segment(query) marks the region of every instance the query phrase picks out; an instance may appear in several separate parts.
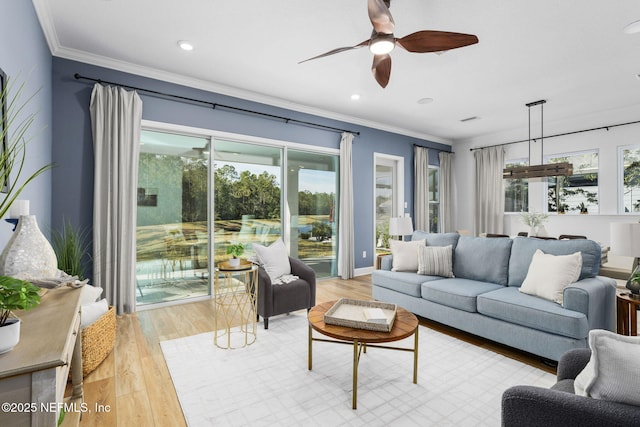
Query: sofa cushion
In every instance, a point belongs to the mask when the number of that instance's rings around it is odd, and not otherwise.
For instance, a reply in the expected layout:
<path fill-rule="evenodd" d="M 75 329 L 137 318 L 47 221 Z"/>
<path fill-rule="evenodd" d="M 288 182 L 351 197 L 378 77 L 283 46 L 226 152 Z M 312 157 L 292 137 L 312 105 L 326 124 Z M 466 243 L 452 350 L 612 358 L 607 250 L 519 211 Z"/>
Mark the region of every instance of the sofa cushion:
<path fill-rule="evenodd" d="M 444 278 L 437 276 L 427 276 L 409 272 L 396 272 L 385 270 L 375 270 L 372 274 L 372 283 L 377 286 L 390 289 L 401 293 L 416 297 L 421 297 L 421 284 L 428 281 L 442 280 Z"/>
<path fill-rule="evenodd" d="M 577 252 L 582 252 L 582 266 L 579 280 L 591 277 L 595 277 L 599 272 L 601 252 L 601 248 L 599 244 L 591 240 L 584 239 L 564 240 L 550 240 L 522 237 L 516 237 L 513 241 L 509 263 L 508 272 L 508 286 L 521 286 L 528 272 L 529 266 L 536 250 L 539 249 L 547 254 L 560 255 L 568 255 Z M 454 258 L 454 274 L 456 274 L 455 267 L 455 255 Z"/>
<path fill-rule="evenodd" d="M 589 330 L 587 317 L 582 313 L 566 309 L 551 301 L 522 293 L 515 287 L 505 287 L 477 296 L 477 309 L 479 313 L 487 316 L 523 326 L 547 332 L 577 339 L 586 339 Z"/>
<path fill-rule="evenodd" d="M 452 266 L 452 246 L 450 245 L 445 247 L 431 246 L 420 246 L 418 249 L 418 274 L 423 275 L 427 275 L 447 277 L 448 278 L 453 277 Z"/>
<path fill-rule="evenodd" d="M 455 277 L 488 282 L 504 285 L 508 283 L 509 260 L 512 242 L 512 239 L 479 238 L 466 236 L 460 236 L 457 246 L 455 248 L 453 260 L 453 272 Z"/>
<path fill-rule="evenodd" d="M 404 271 L 417 272 L 418 268 L 418 247 L 426 245 L 424 240 L 411 241 L 407 242 L 399 240 L 390 240 L 389 242 L 393 257 L 392 264 L 392 271 Z"/>
<path fill-rule="evenodd" d="M 435 281 L 430 281 L 422 284 L 422 297 L 426 300 L 469 312 L 477 312 L 476 299 L 478 295 L 503 287 L 493 283 L 457 278 L 448 279 Z"/>
<path fill-rule="evenodd" d="M 411 240 L 426 240 L 426 246 L 439 246 L 443 247 L 451 245 L 454 251 L 455 249 L 460 235 L 454 232 L 450 233 L 429 233 L 422 231 L 414 231 Z"/>
<path fill-rule="evenodd" d="M 527 294 L 541 297 L 555 302 L 559 304 L 563 304 L 563 292 L 565 287 L 577 281 L 580 274 L 582 263 L 581 251 L 570 255 L 558 255 L 546 254 L 538 249 L 534 254 L 527 275 L 520 288 L 520 291 Z"/>
<path fill-rule="evenodd" d="M 633 405 L 640 406 L 640 394 L 637 389 L 640 381 L 640 337 L 632 336 L 624 336 L 605 330 L 592 330 L 589 334 L 589 345 L 591 349 L 591 358 L 583 370 L 577 375 L 574 385 L 576 394 L 589 397 Z"/>

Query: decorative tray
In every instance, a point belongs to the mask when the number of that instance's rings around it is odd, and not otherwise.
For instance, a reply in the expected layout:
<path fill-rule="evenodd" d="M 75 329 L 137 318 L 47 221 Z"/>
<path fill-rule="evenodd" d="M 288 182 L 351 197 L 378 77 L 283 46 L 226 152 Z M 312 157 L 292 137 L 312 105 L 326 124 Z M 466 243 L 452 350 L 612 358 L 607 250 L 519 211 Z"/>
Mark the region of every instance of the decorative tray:
<path fill-rule="evenodd" d="M 341 298 L 324 314 L 324 322 L 327 324 L 362 329 L 387 332 L 391 331 L 396 316 L 397 306 L 394 304 L 375 301 L 369 301 Z M 384 314 L 384 318 L 379 318 L 368 320 L 366 314 L 369 309 L 378 309 Z M 380 311 L 374 310 L 379 314 Z"/>
<path fill-rule="evenodd" d="M 253 263 L 245 259 L 241 259 L 240 264 L 240 265 L 235 267 L 230 265 L 228 261 L 223 261 L 219 263 L 218 264 L 218 269 L 221 271 L 240 271 L 247 270 L 252 268 Z"/>

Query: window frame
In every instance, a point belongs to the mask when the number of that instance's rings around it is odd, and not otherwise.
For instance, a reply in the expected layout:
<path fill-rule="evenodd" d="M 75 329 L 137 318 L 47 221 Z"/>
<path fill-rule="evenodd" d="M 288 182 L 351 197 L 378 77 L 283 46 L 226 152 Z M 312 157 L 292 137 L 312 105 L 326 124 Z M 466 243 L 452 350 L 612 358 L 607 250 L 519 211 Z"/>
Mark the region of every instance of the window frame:
<path fill-rule="evenodd" d="M 544 164 L 550 163 L 552 159 L 563 157 L 569 158 L 589 154 L 596 154 L 597 158 L 597 203 L 597 212 L 588 211 L 589 214 L 599 214 L 601 210 L 600 178 L 600 153 L 598 148 L 591 149 L 588 149 L 576 151 L 564 152 L 549 154 L 545 155 L 543 159 Z M 549 211 L 549 198 L 548 194 L 549 190 L 549 176 L 544 181 L 544 189 L 543 196 L 544 212 L 549 214 L 564 215 L 554 211 Z M 568 211 L 563 214 L 569 214 L 571 215 L 580 214 L 580 212 L 576 213 Z M 574 176 L 575 174 L 575 167 L 574 169 Z"/>
<path fill-rule="evenodd" d="M 618 154 L 618 158 L 617 156 L 618 164 L 617 179 L 618 201 L 618 214 L 623 215 L 636 215 L 640 214 L 640 210 L 638 211 L 634 211 L 632 210 L 628 212 L 625 211 L 625 197 L 624 174 L 625 170 L 624 161 L 623 155 L 625 150 L 638 150 L 640 156 L 640 144 L 629 144 L 631 145 L 617 146 Z"/>
<path fill-rule="evenodd" d="M 529 190 L 529 181 L 521 178 L 515 178 L 526 182 L 526 209 L 522 209 L 518 211 L 510 210 L 506 210 L 507 192 L 507 185 L 504 186 L 505 192 L 505 205 L 504 214 L 511 214 L 523 212 L 528 212 L 530 207 Z M 530 164 L 529 158 L 525 157 L 519 157 L 521 158 L 509 159 L 505 159 L 504 168 L 506 169 L 508 164 L 516 164 L 522 166 L 526 166 Z M 514 180 L 511 177 L 510 180 Z"/>

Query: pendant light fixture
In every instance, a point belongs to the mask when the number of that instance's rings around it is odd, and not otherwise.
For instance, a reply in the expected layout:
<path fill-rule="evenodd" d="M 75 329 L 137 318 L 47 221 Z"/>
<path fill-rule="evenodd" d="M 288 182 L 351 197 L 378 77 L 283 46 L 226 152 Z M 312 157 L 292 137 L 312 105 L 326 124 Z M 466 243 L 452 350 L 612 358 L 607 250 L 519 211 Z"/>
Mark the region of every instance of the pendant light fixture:
<path fill-rule="evenodd" d="M 531 103 L 527 103 L 529 122 L 528 126 L 529 130 L 528 140 L 529 146 L 529 164 L 531 161 L 531 107 L 540 105 L 541 115 L 541 151 L 543 163 L 539 165 L 526 165 L 503 169 L 503 179 L 523 179 L 544 177 L 557 176 L 569 176 L 573 175 L 573 165 L 567 162 L 544 164 L 544 115 L 543 111 L 546 100 L 540 100 Z"/>

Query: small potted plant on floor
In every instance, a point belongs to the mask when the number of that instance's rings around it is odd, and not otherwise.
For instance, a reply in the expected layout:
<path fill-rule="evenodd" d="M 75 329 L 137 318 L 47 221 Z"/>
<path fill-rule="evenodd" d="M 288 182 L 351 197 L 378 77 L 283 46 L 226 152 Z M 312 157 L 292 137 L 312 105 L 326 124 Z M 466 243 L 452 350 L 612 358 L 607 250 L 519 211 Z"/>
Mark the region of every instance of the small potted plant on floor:
<path fill-rule="evenodd" d="M 12 310 L 28 310 L 35 307 L 40 303 L 39 288 L 26 281 L 6 276 L 0 276 L 0 354 L 7 352 L 14 348 L 19 341 L 20 333 L 20 319 L 14 317 L 10 317 Z"/>
<path fill-rule="evenodd" d="M 244 253 L 245 249 L 244 245 L 239 243 L 235 243 L 228 246 L 225 253 L 232 255 L 232 257 L 229 261 L 229 265 L 232 267 L 240 267 L 240 256 Z"/>

